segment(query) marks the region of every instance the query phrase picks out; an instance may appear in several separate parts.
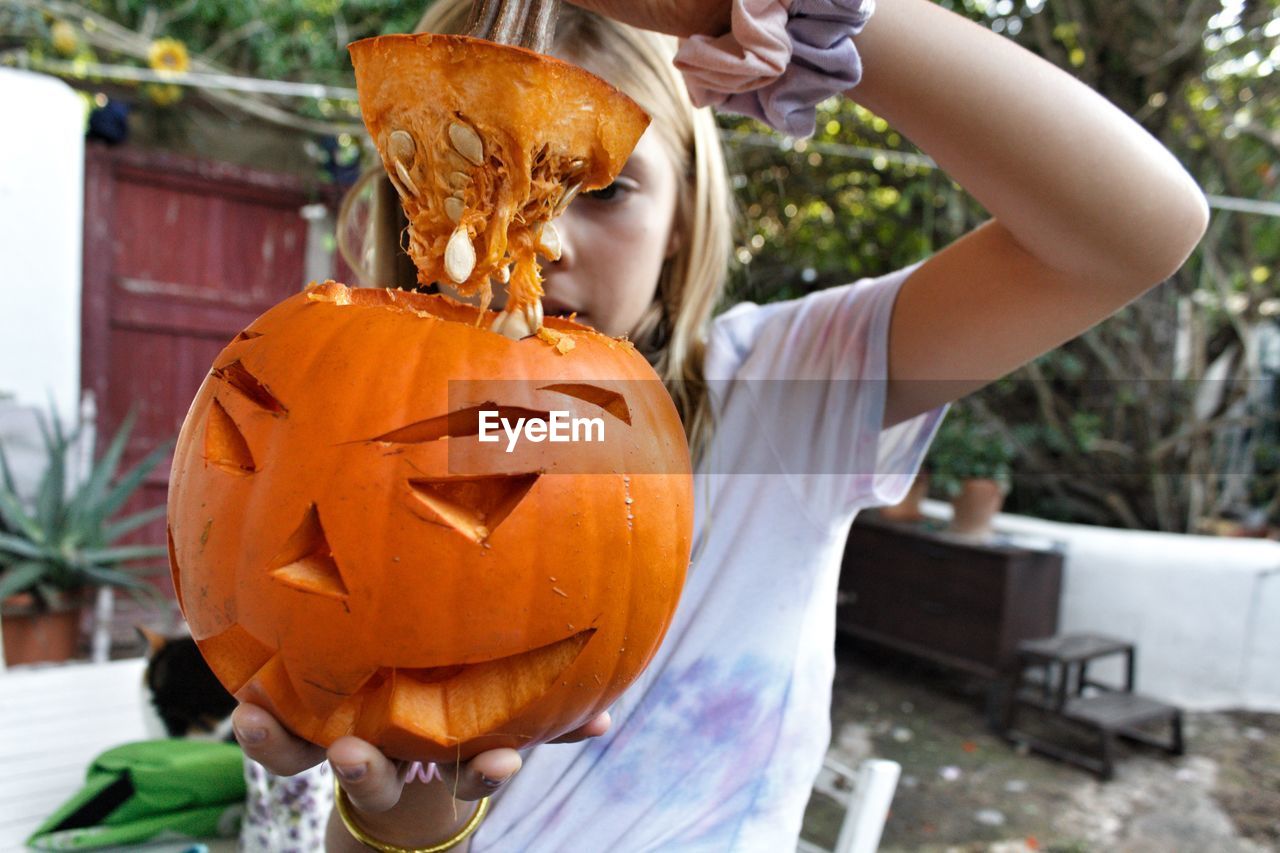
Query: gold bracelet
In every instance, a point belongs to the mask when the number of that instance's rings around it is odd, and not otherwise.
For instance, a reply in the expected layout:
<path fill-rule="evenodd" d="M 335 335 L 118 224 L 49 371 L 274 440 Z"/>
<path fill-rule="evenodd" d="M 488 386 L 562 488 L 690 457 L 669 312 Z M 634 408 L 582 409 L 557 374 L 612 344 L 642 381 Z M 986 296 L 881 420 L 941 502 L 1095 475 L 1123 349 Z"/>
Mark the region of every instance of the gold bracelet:
<path fill-rule="evenodd" d="M 335 777 L 335 807 L 347 830 L 355 839 L 368 847 L 381 853 L 442 853 L 455 847 L 463 842 L 478 828 L 487 812 L 489 805 L 489 796 L 481 799 L 475 812 L 465 825 L 451 838 L 437 844 L 427 847 L 414 848 L 398 846 L 386 843 L 372 837 L 356 823 L 350 812 L 351 804 L 347 794 Z"/>

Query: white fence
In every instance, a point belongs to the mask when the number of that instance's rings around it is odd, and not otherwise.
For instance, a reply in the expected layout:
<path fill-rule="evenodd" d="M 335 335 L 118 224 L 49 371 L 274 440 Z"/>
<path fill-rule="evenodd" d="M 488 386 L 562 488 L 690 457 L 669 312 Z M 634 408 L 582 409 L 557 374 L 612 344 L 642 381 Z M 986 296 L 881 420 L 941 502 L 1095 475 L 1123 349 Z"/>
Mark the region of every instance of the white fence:
<path fill-rule="evenodd" d="M 1132 640 L 1137 644 L 1137 690 L 1193 710 L 1246 710 L 1280 712 L 1280 542 L 1147 532 L 1058 523 L 1002 513 L 993 524 L 997 534 L 1060 542 L 1066 547 L 1059 624 L 1060 632 L 1094 631 Z M 926 501 L 924 511 L 933 518 L 949 518 L 951 508 L 946 503 Z M 1109 675 L 1100 664 L 1096 675 Z"/>

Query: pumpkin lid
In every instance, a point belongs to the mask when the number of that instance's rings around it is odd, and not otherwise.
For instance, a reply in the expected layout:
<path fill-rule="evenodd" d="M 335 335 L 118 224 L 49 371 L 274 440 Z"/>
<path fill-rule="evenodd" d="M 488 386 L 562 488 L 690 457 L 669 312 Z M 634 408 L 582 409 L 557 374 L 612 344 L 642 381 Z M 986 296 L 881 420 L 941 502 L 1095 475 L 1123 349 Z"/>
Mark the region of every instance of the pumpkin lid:
<path fill-rule="evenodd" d="M 536 309 L 543 290 L 536 255 L 555 260 L 561 252 L 553 221 L 579 192 L 606 187 L 617 175 L 648 124 L 649 118 L 632 100 L 605 81 L 572 64 L 525 49 L 465 36 L 421 34 L 381 36 L 350 44 L 364 121 L 402 200 L 409 223 L 406 248 L 417 268 L 419 284 L 446 283 L 464 295 L 479 294 L 487 307 L 493 278 L 509 286 L 508 310 Z M 531 333 L 541 326 L 541 310 L 528 326 Z"/>

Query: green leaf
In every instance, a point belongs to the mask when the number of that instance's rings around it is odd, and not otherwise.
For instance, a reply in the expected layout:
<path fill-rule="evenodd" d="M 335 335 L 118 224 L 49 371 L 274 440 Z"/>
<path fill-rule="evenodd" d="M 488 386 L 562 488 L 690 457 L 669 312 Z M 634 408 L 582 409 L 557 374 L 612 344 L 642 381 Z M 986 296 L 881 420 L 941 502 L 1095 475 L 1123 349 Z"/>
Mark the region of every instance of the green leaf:
<path fill-rule="evenodd" d="M 48 534 L 58 529 L 65 515 L 65 497 L 67 492 L 66 463 L 70 441 L 63 431 L 60 419 L 55 410 L 51 416 L 52 430 L 41 416 L 39 421 L 46 452 L 46 466 L 41 477 L 36 499 L 34 521 Z"/>
<path fill-rule="evenodd" d="M 2 479 L 2 486 L 4 491 L 15 494 L 17 493 L 16 483 L 14 478 L 2 445 L 0 445 L 0 479 Z"/>
<path fill-rule="evenodd" d="M 43 559 L 46 555 L 45 550 L 27 539 L 9 534 L 0 533 L 0 551 L 5 551 L 23 558 L 36 559 Z"/>
<path fill-rule="evenodd" d="M 170 439 L 155 448 L 124 475 L 104 499 L 100 508 L 101 518 L 104 521 L 116 513 L 142 483 L 147 476 L 168 454 L 176 441 Z"/>
<path fill-rule="evenodd" d="M 100 566 L 86 566 L 82 569 L 86 576 L 100 584 L 112 586 L 139 589 L 147 585 L 140 578 L 128 572 Z"/>
<path fill-rule="evenodd" d="M 45 535 L 33 518 L 29 516 L 21 504 L 16 492 L 5 489 L 0 491 L 0 518 L 9 529 L 25 535 L 33 541 L 39 543 L 47 542 Z"/>
<path fill-rule="evenodd" d="M 0 600 L 14 594 L 29 590 L 45 576 L 47 568 L 44 563 L 33 561 L 27 561 L 12 565 L 0 573 Z"/>
<path fill-rule="evenodd" d="M 107 449 L 94 465 L 89 477 L 70 502 L 70 515 L 74 519 L 73 526 L 82 533 L 87 526 L 100 525 L 107 516 L 97 511 L 103 501 L 114 478 L 135 420 L 135 412 L 131 410 L 126 416 Z"/>
<path fill-rule="evenodd" d="M 114 542 L 123 536 L 157 519 L 165 517 L 167 506 L 162 504 L 126 517 L 106 527 L 102 536 L 102 541 L 108 544 Z"/>
<path fill-rule="evenodd" d="M 154 559 L 168 555 L 166 546 L 144 545 L 124 546 L 111 548 L 87 549 L 78 552 L 77 557 L 87 564 L 119 563 L 133 560 Z"/>

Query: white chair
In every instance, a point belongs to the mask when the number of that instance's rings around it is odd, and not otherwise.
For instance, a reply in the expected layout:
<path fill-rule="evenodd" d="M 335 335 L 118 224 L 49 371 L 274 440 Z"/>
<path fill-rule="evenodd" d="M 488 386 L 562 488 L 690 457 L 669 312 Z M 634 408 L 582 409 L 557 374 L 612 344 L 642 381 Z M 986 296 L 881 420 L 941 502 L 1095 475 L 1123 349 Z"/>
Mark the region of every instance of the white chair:
<path fill-rule="evenodd" d="M 831 853 L 876 853 L 901 771 L 900 765 L 893 761 L 871 758 L 860 763 L 856 771 L 828 756 L 816 782 L 814 789 L 845 805 L 846 811 L 836 843 Z M 828 853 L 824 849 L 802 839 L 797 846 L 798 853 Z"/>

